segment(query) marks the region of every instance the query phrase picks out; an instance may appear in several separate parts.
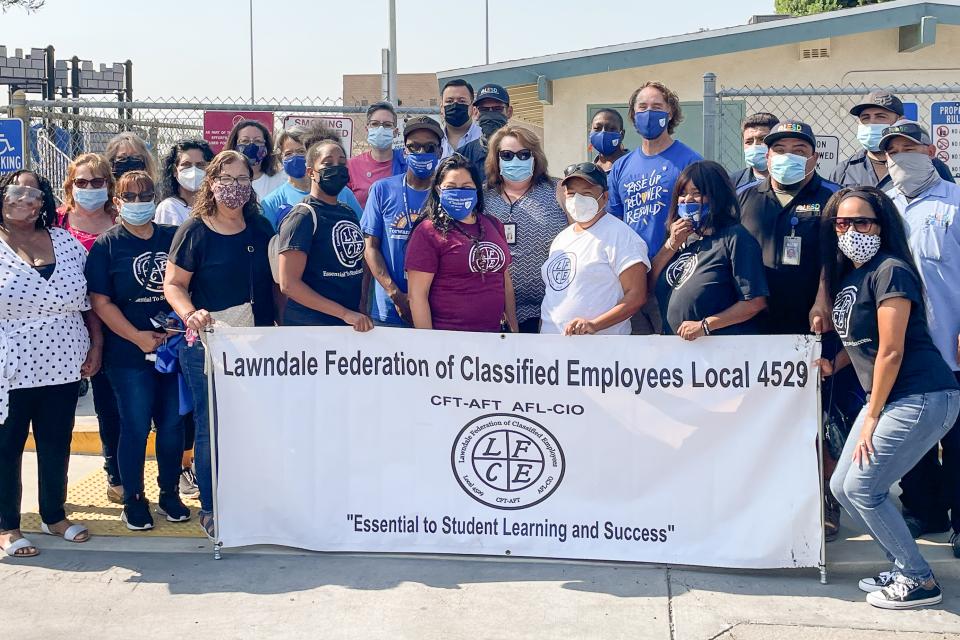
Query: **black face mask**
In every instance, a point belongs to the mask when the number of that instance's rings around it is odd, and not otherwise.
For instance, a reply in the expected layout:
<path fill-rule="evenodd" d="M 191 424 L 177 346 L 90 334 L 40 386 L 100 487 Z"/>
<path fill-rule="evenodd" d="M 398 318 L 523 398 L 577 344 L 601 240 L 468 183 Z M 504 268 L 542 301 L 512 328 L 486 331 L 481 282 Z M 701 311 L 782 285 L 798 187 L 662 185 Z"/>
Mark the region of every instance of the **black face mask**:
<path fill-rule="evenodd" d="M 115 178 L 118 178 L 128 172 L 138 170 L 145 170 L 146 166 L 145 162 L 141 158 L 135 157 L 129 157 L 119 161 L 115 161 L 112 166 L 112 171 Z"/>
<path fill-rule="evenodd" d="M 337 165 L 323 168 L 319 173 L 316 181 L 323 192 L 329 196 L 336 196 L 340 193 L 350 180 L 349 172 L 346 165 Z"/>
<path fill-rule="evenodd" d="M 505 114 L 497 112 L 481 112 L 479 118 L 478 123 L 485 139 L 489 139 L 495 132 L 506 125 L 508 120 Z"/>
<path fill-rule="evenodd" d="M 465 124 L 469 118 L 469 106 L 461 103 L 444 104 L 444 121 L 448 124 L 454 127 L 459 127 Z"/>

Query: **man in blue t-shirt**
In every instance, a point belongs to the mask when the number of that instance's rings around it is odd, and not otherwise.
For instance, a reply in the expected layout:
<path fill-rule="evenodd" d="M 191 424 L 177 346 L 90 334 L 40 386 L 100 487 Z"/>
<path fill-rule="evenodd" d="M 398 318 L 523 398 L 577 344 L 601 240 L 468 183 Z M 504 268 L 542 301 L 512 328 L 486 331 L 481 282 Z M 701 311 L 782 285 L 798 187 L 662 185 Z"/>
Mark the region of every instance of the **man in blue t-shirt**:
<path fill-rule="evenodd" d="M 413 226 L 427 197 L 442 150 L 443 131 L 436 121 L 427 116 L 414 116 L 407 119 L 404 129 L 404 143 L 407 156 L 407 172 L 380 180 L 371 186 L 361 220 L 361 228 L 365 236 L 365 260 L 375 281 L 375 289 L 371 315 L 375 324 L 389 326 L 412 326 L 407 290 L 404 259 L 406 246 Z"/>
<path fill-rule="evenodd" d="M 646 243 L 651 256 L 657 255 L 666 238 L 666 221 L 674 184 L 682 170 L 687 166 L 703 159 L 698 153 L 672 137 L 677 125 L 683 120 L 679 99 L 675 93 L 659 82 L 647 82 L 632 94 L 629 101 L 629 110 L 635 127 L 642 139 L 641 145 L 615 162 L 608 176 L 610 187 L 608 211 L 620 218 L 638 233 Z M 650 296 L 647 303 L 633 318 L 633 333 L 645 335 L 660 332 L 661 319 L 655 296 Z"/>

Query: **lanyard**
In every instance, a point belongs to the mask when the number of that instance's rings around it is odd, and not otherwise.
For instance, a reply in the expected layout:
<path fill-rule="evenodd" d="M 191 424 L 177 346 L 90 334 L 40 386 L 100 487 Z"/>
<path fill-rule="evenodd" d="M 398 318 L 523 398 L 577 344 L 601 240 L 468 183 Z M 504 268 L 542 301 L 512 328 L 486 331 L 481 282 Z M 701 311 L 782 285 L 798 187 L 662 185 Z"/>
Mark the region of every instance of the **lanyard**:
<path fill-rule="evenodd" d="M 402 181 L 402 192 L 403 206 L 404 210 L 403 212 L 406 219 L 407 225 L 407 229 L 409 230 L 413 227 L 413 222 L 410 217 L 409 212 L 409 207 L 407 193 L 408 187 L 405 175 Z"/>

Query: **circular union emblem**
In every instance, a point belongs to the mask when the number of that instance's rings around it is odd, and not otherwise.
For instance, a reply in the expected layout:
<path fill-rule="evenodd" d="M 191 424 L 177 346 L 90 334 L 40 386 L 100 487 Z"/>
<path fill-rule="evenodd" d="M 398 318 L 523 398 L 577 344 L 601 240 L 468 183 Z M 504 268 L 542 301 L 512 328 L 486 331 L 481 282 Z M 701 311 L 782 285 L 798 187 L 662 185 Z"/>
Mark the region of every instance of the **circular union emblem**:
<path fill-rule="evenodd" d="M 133 273 L 137 283 L 147 291 L 153 293 L 163 293 L 163 283 L 167 260 L 167 255 L 164 251 L 153 254 L 149 252 L 144 252 L 135 258 L 133 264 Z"/>
<path fill-rule="evenodd" d="M 336 255 L 340 263 L 346 268 L 354 268 L 363 256 L 364 248 L 364 242 L 363 235 L 358 225 L 354 221 L 342 220 L 335 224 L 332 230 L 332 239 Z"/>
<path fill-rule="evenodd" d="M 576 272 L 576 254 L 569 252 L 558 253 L 552 260 L 547 263 L 546 269 L 547 281 L 550 287 L 556 291 L 561 291 L 567 288 L 574 279 Z"/>
<path fill-rule="evenodd" d="M 540 424 L 523 416 L 511 414 L 488 414 L 475 419 L 464 426 L 455 439 L 451 454 L 453 473 L 462 489 L 472 498 L 490 507 L 506 510 L 525 509 L 546 500 L 560 485 L 565 471 L 565 459 L 561 446 L 552 433 Z"/>
<path fill-rule="evenodd" d="M 471 248 L 469 256 L 470 269 L 474 272 L 483 273 L 489 273 L 496 272 L 503 268 L 506 262 L 506 256 L 504 252 L 497 244 L 483 240 Z"/>

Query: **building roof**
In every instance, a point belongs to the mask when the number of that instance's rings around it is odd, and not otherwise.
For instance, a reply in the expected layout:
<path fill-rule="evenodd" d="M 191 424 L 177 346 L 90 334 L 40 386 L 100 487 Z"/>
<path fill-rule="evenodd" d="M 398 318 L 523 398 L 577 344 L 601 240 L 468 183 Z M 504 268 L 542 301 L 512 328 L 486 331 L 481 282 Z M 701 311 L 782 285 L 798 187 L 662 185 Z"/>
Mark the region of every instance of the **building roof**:
<path fill-rule="evenodd" d="M 490 81 L 505 85 L 535 85 L 541 76 L 549 80 L 651 65 L 833 37 L 918 25 L 924 17 L 935 17 L 938 23 L 960 25 L 960 1 L 925 2 L 918 0 L 895 0 L 877 4 L 801 17 L 769 21 L 621 44 L 438 72 L 437 77 L 441 85 L 450 78 L 464 78 L 476 86 Z"/>

